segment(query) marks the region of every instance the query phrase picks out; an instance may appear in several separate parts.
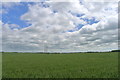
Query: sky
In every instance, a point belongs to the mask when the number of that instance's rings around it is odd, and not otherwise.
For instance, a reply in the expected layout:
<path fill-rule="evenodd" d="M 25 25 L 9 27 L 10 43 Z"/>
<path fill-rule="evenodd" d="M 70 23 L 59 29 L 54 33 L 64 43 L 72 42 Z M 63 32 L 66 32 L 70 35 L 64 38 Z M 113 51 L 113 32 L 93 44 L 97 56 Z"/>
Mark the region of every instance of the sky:
<path fill-rule="evenodd" d="M 51 2 L 44 0 L 43 0 L 39 2 L 2 2 L 2 7 L 0 10 L 0 15 L 3 15 L 2 16 L 0 20 L 0 25 L 2 25 L 0 29 L 2 35 L 0 37 L 3 40 L 0 43 L 2 46 L 2 51 L 11 52 L 46 52 L 77 52 L 98 51 L 107 51 L 111 50 L 118 49 L 118 3 L 116 2 L 86 2 L 83 0 L 77 0 L 74 2 L 69 1 L 65 2 Z"/>

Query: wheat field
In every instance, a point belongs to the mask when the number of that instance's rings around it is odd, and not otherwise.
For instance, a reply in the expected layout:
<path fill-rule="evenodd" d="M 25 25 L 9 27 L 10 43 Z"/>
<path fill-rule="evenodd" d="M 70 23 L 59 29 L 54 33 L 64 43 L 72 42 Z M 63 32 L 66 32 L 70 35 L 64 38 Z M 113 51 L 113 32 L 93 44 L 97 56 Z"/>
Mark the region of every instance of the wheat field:
<path fill-rule="evenodd" d="M 3 53 L 3 71 L 3 75 L 2 73 L 3 78 L 117 78 L 118 76 L 118 53 L 116 52 L 110 52 L 105 53 L 85 53 L 65 54 L 45 54 L 27 53 Z"/>

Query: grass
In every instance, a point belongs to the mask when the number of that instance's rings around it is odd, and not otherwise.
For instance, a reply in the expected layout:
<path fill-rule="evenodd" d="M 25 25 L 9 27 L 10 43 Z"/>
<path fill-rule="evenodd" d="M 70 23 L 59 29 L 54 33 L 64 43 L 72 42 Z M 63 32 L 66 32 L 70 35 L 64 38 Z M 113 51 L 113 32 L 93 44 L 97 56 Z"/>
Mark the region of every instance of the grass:
<path fill-rule="evenodd" d="M 118 76 L 118 53 L 114 52 L 112 53 L 85 53 L 67 54 L 39 54 L 21 53 L 4 53 L 3 56 L 3 78 L 117 78 Z"/>

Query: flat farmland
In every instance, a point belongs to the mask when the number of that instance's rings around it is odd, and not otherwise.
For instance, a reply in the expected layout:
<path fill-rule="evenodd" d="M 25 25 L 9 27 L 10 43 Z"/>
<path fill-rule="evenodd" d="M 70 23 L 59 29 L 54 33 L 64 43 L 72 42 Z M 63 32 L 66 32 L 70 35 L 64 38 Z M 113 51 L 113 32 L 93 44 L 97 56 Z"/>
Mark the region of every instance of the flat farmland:
<path fill-rule="evenodd" d="M 3 61 L 3 65 L 2 71 L 3 69 L 3 75 L 2 73 L 3 78 L 117 78 L 118 76 L 118 53 L 116 52 L 106 52 L 104 53 L 80 53 L 68 54 L 70 53 L 62 54 L 48 54 L 24 53 L 3 53 L 3 57 L 2 55 Z"/>

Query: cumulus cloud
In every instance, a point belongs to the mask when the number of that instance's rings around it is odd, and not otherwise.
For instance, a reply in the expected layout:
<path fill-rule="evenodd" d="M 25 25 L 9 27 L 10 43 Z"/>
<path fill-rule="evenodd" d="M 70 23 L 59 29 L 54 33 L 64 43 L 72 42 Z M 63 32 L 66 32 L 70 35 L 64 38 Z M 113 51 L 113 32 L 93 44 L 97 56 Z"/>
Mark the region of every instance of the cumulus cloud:
<path fill-rule="evenodd" d="M 40 3 L 32 4 L 28 5 L 29 9 L 28 12 L 27 12 L 21 16 L 21 20 L 27 21 L 31 25 L 28 27 L 20 29 L 21 30 L 15 29 L 11 29 L 11 25 L 13 27 L 19 27 L 18 25 L 14 24 L 7 24 L 3 23 L 3 30 L 2 28 L 3 34 L 3 50 L 6 51 L 42 51 L 46 50 L 51 52 L 54 51 L 58 52 L 63 51 L 63 52 L 80 51 L 104 51 L 113 49 L 117 49 L 118 33 L 118 27 L 117 22 L 118 24 L 118 19 L 117 14 L 118 16 L 117 7 L 117 3 L 88 3 L 82 2 L 81 4 L 78 0 L 75 2 L 45 2 L 45 5 L 43 6 L 42 7 Z M 89 24 L 86 22 L 89 20 L 93 18 L 98 21 L 97 23 Z M 76 30 L 76 28 L 81 24 L 82 24 L 81 28 Z M 78 17 L 77 16 L 78 14 L 84 14 Z M 49 7 L 44 7 L 46 5 Z M 87 19 L 89 19 L 88 20 L 84 20 Z"/>

